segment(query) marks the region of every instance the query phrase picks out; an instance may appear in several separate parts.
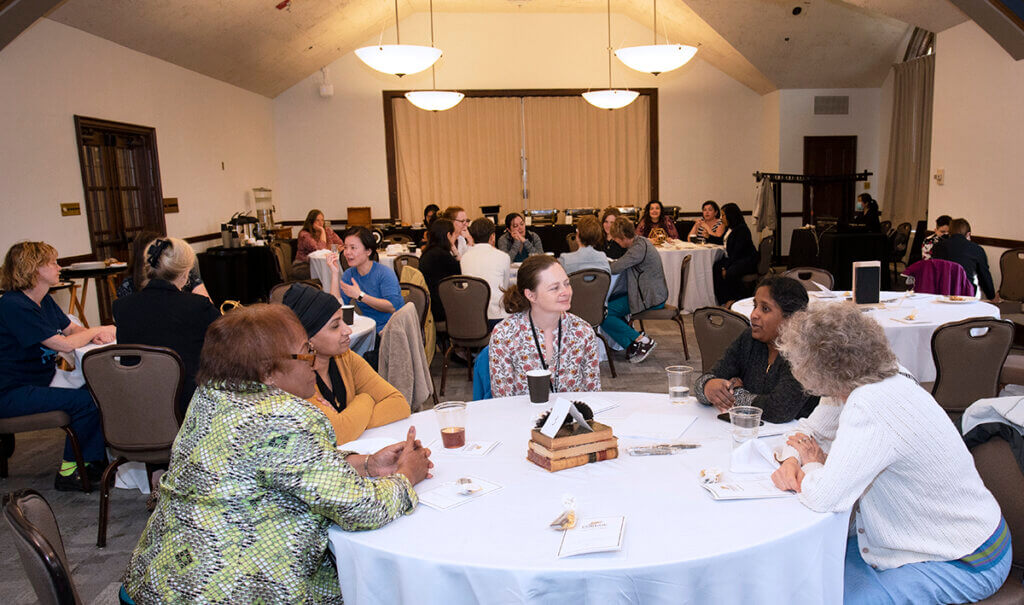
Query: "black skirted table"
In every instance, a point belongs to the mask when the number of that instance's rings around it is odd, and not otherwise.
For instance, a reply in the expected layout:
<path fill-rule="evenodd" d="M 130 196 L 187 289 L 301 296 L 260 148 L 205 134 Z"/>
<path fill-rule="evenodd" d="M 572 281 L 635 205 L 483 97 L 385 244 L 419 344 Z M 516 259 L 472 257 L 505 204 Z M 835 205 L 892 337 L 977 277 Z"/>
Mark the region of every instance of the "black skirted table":
<path fill-rule="evenodd" d="M 819 266 L 830 271 L 834 278 L 833 290 L 849 290 L 852 286 L 852 266 L 853 262 L 877 260 L 881 262 L 881 290 L 891 290 L 891 277 L 888 264 L 887 238 L 880 233 L 860 232 L 841 232 L 829 231 L 821 234 L 819 242 Z"/>
<path fill-rule="evenodd" d="M 217 247 L 212 247 L 197 255 L 203 279 L 214 305 L 220 306 L 225 300 L 234 300 L 246 305 L 267 300 L 270 289 L 281 281 L 276 268 L 273 254 L 268 246 L 252 246 L 236 248 Z"/>

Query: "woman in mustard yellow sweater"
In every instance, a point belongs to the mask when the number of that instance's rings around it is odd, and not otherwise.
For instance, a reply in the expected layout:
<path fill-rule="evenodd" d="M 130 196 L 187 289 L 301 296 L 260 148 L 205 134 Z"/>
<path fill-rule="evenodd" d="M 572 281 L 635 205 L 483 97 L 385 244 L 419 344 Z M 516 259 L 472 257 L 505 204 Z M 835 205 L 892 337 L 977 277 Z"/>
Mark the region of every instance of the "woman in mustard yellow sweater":
<path fill-rule="evenodd" d="M 316 354 L 315 364 L 317 389 L 316 395 L 310 400 L 328 417 L 334 429 L 338 445 L 358 438 L 366 429 L 381 426 L 410 416 L 410 406 L 402 394 L 373 370 L 363 358 L 349 349 L 351 328 L 343 322 L 340 304 L 334 296 L 304 284 L 295 284 L 286 292 L 283 303 L 293 310 L 306 330 L 310 344 Z"/>

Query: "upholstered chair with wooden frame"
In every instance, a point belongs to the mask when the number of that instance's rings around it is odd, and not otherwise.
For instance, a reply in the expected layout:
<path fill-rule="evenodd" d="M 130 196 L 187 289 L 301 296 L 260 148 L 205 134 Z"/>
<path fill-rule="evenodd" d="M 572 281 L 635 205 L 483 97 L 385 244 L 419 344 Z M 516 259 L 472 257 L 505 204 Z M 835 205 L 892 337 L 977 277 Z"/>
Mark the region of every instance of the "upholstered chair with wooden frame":
<path fill-rule="evenodd" d="M 998 503 L 1011 535 L 1024 536 L 1024 499 L 1020 498 L 1024 491 L 1024 476 L 1012 449 L 1002 437 L 992 437 L 987 441 L 971 448 L 971 453 L 974 458 L 976 467 L 986 487 L 992 494 Z M 1024 603 L 1024 586 L 1021 581 L 1024 574 L 1024 548 L 1014 548 L 1010 573 L 1000 590 L 990 597 L 978 602 L 987 605 L 1007 605 Z"/>
<path fill-rule="evenodd" d="M 688 344 L 685 331 L 684 306 L 688 269 L 693 255 L 688 255 L 681 261 L 680 272 L 680 285 L 675 307 L 667 303 L 660 309 L 649 309 L 630 316 L 630 321 L 639 321 L 643 331 L 643 321 L 668 320 L 674 321 L 679 326 L 684 353 L 684 359 L 689 360 Z"/>
<path fill-rule="evenodd" d="M 419 265 L 419 257 L 413 254 L 399 254 L 394 260 L 393 268 L 400 281 L 401 280 L 402 272 L 407 265 L 418 269 Z"/>
<path fill-rule="evenodd" d="M 719 307 L 704 307 L 694 311 L 693 316 L 694 330 L 701 356 L 702 364 L 702 372 L 709 372 L 722 357 L 729 346 L 737 338 L 750 326 L 749 320 L 746 316 L 730 310 Z"/>
<path fill-rule="evenodd" d="M 466 354 L 468 380 L 472 382 L 473 352 L 489 344 L 490 332 L 487 323 L 487 309 L 490 298 L 490 287 L 487 281 L 480 278 L 462 275 L 455 275 L 441 280 L 438 287 L 439 296 L 447 318 L 459 317 L 459 321 L 445 323 L 449 344 L 444 355 L 440 391 L 442 397 L 445 390 L 448 366 L 451 353 L 457 350 L 462 351 Z"/>
<path fill-rule="evenodd" d="M 792 278 L 800 282 L 808 292 L 816 292 L 820 290 L 815 284 L 815 282 L 831 290 L 834 285 L 834 278 L 831 272 L 824 269 L 812 267 L 798 267 L 788 270 L 782 273 L 783 276 Z"/>
<path fill-rule="evenodd" d="M 15 434 L 25 432 L 57 428 L 61 428 L 66 434 L 72 449 L 78 469 L 85 469 L 85 465 L 77 435 L 71 427 L 71 418 L 67 413 L 60 410 L 5 418 L 0 418 L 0 478 L 7 478 L 9 473 L 9 460 L 15 449 Z M 92 486 L 86 472 L 79 472 L 84 492 L 91 492 Z"/>
<path fill-rule="evenodd" d="M 606 303 L 607 294 L 610 286 L 611 277 L 608 272 L 597 269 L 585 269 L 568 274 L 573 293 L 569 312 L 581 318 L 592 326 L 598 339 L 603 343 L 609 363 L 609 368 L 613 378 L 617 376 L 610 348 L 607 341 L 598 329 L 607 314 Z"/>
<path fill-rule="evenodd" d="M 30 582 L 40 603 L 44 605 L 77 605 L 82 603 L 74 584 L 56 518 L 48 502 L 36 490 L 24 489 L 4 496 L 3 501 L 4 516 L 11 528 L 15 544 Z"/>
<path fill-rule="evenodd" d="M 967 407 L 979 399 L 997 396 L 999 391 L 999 377 L 1013 341 L 1014 329 L 1012 322 L 990 318 L 971 318 L 945 324 L 933 331 L 931 342 L 932 356 L 937 371 L 931 394 L 953 420 L 958 419 Z"/>

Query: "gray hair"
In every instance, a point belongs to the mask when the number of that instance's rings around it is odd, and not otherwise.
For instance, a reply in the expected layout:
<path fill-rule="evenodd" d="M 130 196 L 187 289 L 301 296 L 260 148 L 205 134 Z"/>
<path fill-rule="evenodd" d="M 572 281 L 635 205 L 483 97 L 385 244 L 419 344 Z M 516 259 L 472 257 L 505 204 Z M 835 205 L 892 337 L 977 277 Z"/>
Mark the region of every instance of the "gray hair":
<path fill-rule="evenodd" d="M 795 313 L 782 327 L 776 346 L 790 364 L 793 375 L 809 393 L 826 397 L 843 398 L 858 387 L 879 382 L 898 373 L 898 363 L 881 326 L 852 304 L 825 303 L 812 306 L 807 310 Z"/>

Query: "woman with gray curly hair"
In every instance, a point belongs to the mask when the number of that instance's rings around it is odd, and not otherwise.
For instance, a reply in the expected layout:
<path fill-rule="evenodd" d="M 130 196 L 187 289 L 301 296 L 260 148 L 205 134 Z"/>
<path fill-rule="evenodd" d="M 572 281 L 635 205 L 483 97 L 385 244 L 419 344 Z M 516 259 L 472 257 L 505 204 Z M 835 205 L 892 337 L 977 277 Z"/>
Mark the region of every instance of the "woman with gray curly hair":
<path fill-rule="evenodd" d="M 822 304 L 793 315 L 782 330 L 778 347 L 790 362 L 793 374 L 808 391 L 824 398 L 775 455 L 783 463 L 771 478 L 780 489 L 796 491 L 807 508 L 821 512 L 855 511 L 846 553 L 844 603 L 961 603 L 979 601 L 996 592 L 1007 577 L 1011 562 L 1011 539 L 997 502 L 985 487 L 958 432 L 934 398 L 899 366 L 880 325 L 851 304 Z"/>

